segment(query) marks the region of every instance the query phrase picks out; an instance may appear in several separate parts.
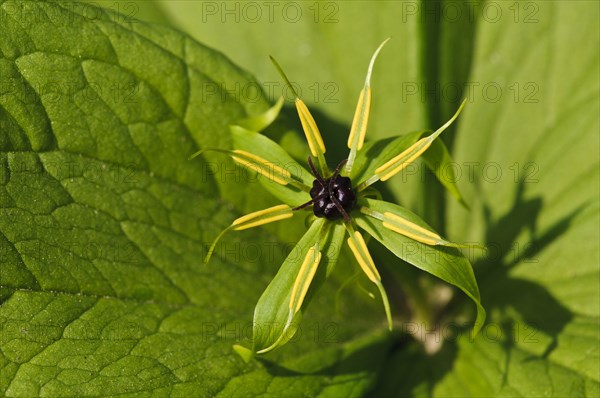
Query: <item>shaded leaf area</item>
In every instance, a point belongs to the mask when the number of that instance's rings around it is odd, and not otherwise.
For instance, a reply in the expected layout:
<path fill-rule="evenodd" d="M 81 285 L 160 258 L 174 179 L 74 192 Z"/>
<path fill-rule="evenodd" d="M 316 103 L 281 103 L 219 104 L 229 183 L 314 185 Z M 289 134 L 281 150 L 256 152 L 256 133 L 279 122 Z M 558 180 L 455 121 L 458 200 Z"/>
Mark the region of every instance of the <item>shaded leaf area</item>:
<path fill-rule="evenodd" d="M 456 135 L 454 158 L 461 173 L 458 184 L 472 208 L 470 214 L 453 202 L 448 202 L 447 224 L 449 239 L 458 238 L 486 245 L 487 251 L 470 253 L 489 321 L 475 340 L 469 338 L 467 329 L 447 321 L 434 326 L 414 325 L 413 334 L 421 338 L 431 329 L 432 339 L 446 340 L 439 351 L 429 354 L 413 342 L 410 349 L 398 349 L 385 369 L 395 369 L 384 373 L 374 394 L 379 395 L 392 391 L 417 396 L 595 396 L 600 393 L 599 315 L 600 311 L 598 228 L 599 219 L 598 138 L 598 78 L 599 56 L 588 48 L 588 38 L 598 36 L 597 5 L 586 2 L 535 2 L 535 23 L 517 23 L 510 17 L 494 23 L 480 19 L 477 26 L 477 42 L 470 80 L 481 83 L 491 82 L 501 87 L 533 88 L 516 96 L 507 90 L 496 100 L 477 101 L 468 109 Z M 447 316 L 464 306 L 456 296 L 449 304 Z M 503 16 L 512 13 L 508 3 L 502 7 Z M 579 60 L 575 66 L 569 60 L 573 55 Z M 407 376 L 399 379 L 396 373 L 405 371 Z M 538 44 L 533 48 L 528 45 L 532 40 Z"/>
<path fill-rule="evenodd" d="M 274 356 L 279 366 L 269 362 L 244 364 L 231 348 L 232 343 L 251 341 L 253 307 L 303 228 L 302 221 L 248 233 L 231 234 L 217 248 L 215 259 L 208 268 L 201 265 L 208 245 L 218 232 L 242 213 L 274 204 L 274 199 L 259 188 L 256 178 L 215 153 L 189 162 L 186 158 L 200 147 L 231 147 L 228 125 L 239 119 L 268 109 L 266 100 L 249 101 L 227 93 L 222 87 L 254 83 L 253 78 L 219 54 L 170 29 L 124 20 L 120 15 L 98 9 L 73 7 L 71 2 L 0 2 L 0 211 L 0 392 L 7 396 L 108 395 L 144 394 L 202 396 L 255 394 L 323 395 L 359 395 L 371 386 L 376 368 L 365 364 L 380 363 L 387 344 L 386 336 L 373 331 L 372 304 L 352 292 L 341 297 L 342 313 L 334 312 L 335 281 L 326 294 L 316 296 L 294 343 Z M 344 321 L 350 312 L 355 320 L 347 327 Z"/>
<path fill-rule="evenodd" d="M 418 129 L 438 127 L 424 125 L 424 112 L 420 86 L 422 79 L 419 57 L 424 49 L 419 32 L 422 21 L 420 1 L 410 4 L 392 1 L 378 1 L 371 7 L 368 1 L 311 3 L 307 2 L 284 2 L 270 5 L 261 3 L 230 5 L 215 3 L 156 1 L 157 6 L 163 9 L 174 24 L 210 45 L 220 49 L 240 65 L 245 65 L 257 76 L 267 95 L 279 96 L 283 93 L 289 101 L 293 99 L 291 90 L 287 89 L 268 58 L 269 54 L 274 56 L 282 66 L 295 88 L 309 107 L 318 107 L 332 119 L 341 121 L 347 128 L 351 123 L 359 93 L 363 86 L 369 60 L 373 52 L 384 39 L 392 37 L 378 58 L 372 79 L 373 103 L 370 138 L 381 138 Z M 346 142 L 349 130 L 323 132 L 325 143 Z"/>

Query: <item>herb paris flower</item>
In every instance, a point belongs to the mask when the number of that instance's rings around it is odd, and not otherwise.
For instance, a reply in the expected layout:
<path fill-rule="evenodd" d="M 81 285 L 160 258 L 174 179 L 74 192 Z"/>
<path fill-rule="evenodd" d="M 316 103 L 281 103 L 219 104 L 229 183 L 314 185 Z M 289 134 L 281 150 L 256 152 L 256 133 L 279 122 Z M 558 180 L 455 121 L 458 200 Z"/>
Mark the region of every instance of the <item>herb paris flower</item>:
<path fill-rule="evenodd" d="M 302 312 L 314 288 L 310 290 L 320 266 L 328 276 L 336 262 L 344 239 L 364 274 L 379 289 L 387 319 L 388 327 L 392 329 L 392 317 L 388 299 L 379 273 L 370 254 L 361 229 L 379 241 L 401 259 L 458 287 L 476 303 L 477 315 L 473 333 L 477 333 L 485 319 L 485 312 L 480 303 L 479 293 L 471 265 L 458 249 L 458 245 L 445 240 L 416 215 L 403 207 L 383 201 L 371 185 L 380 180 L 385 181 L 397 174 L 421 156 L 452 195 L 462 202 L 460 194 L 453 181 L 441 172 L 450 160 L 447 149 L 438 137 L 455 121 L 464 106 L 464 101 L 456 113 L 443 125 L 429 135 L 423 131 L 401 136 L 383 146 L 378 143 L 365 143 L 371 103 L 371 75 L 376 57 L 388 39 L 377 48 L 370 61 L 364 86 L 360 93 L 348 140 L 349 155 L 331 172 L 325 159 L 326 149 L 317 125 L 305 104 L 298 96 L 278 63 L 272 58 L 277 69 L 295 95 L 295 104 L 312 156 L 308 156 L 309 173 L 292 159 L 278 144 L 259 133 L 277 117 L 283 103 L 283 97 L 264 114 L 241 122 L 230 128 L 236 150 L 202 149 L 191 157 L 197 156 L 207 150 L 227 153 L 237 164 L 261 174 L 261 185 L 285 203 L 249 214 L 237 219 L 219 235 L 209 249 L 205 262 L 209 261 L 220 238 L 228 231 L 239 231 L 290 218 L 302 211 L 312 210 L 316 217 L 307 231 L 281 266 L 279 271 L 257 303 L 254 316 L 254 334 L 252 351 L 240 346 L 233 346 L 246 360 L 256 353 L 266 353 L 288 342 L 297 330 Z M 270 325 L 270 331 L 265 334 L 264 325 Z M 314 166 L 312 157 L 316 159 L 318 167 Z"/>

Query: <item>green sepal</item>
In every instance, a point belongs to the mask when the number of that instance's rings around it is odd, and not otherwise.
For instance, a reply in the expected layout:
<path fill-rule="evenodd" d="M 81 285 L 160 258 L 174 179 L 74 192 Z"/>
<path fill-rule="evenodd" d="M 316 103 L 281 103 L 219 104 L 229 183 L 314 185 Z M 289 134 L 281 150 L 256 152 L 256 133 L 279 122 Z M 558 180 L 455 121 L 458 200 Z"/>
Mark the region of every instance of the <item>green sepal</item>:
<path fill-rule="evenodd" d="M 290 340 L 295 334 L 299 325 L 303 312 L 311 299 L 333 269 L 337 261 L 343 242 L 345 230 L 342 224 L 328 222 L 324 219 L 318 218 L 312 224 L 284 261 L 279 270 L 260 298 L 255 308 L 253 328 L 253 344 L 252 353 L 265 353 L 282 346 Z M 294 315 L 290 323 L 290 313 L 289 304 L 294 283 L 307 252 L 319 240 L 319 246 L 322 257 L 315 276 L 303 302 L 301 310 Z"/>
<path fill-rule="evenodd" d="M 421 243 L 391 230 L 383 226 L 382 222 L 364 214 L 357 212 L 353 215 L 356 224 L 384 245 L 398 257 L 410 264 L 435 276 L 459 288 L 472 299 L 476 306 L 477 316 L 471 334 L 476 335 L 485 322 L 486 314 L 480 300 L 480 294 L 471 264 L 458 248 L 443 246 L 431 246 Z M 380 213 L 389 212 L 397 214 L 417 224 L 433 231 L 425 222 L 412 213 L 398 205 L 382 201 L 362 198 L 359 204 L 366 206 L 370 209 Z"/>
<path fill-rule="evenodd" d="M 295 207 L 310 200 L 309 191 L 314 178 L 306 169 L 297 162 L 280 146 L 275 142 L 260 133 L 248 130 L 240 126 L 231 126 L 230 129 L 233 142 L 233 148 L 246 151 L 259 156 L 290 172 L 293 178 L 305 186 L 303 190 L 299 189 L 290 184 L 286 185 L 282 185 L 272 181 L 262 176 L 258 176 L 258 181 L 273 195 L 283 202 L 293 207 Z"/>
<path fill-rule="evenodd" d="M 424 136 L 428 135 L 432 132 L 426 130 L 414 132 L 394 138 L 390 138 L 366 143 L 361 151 L 358 152 L 352 172 L 351 179 L 358 182 L 357 187 L 375 174 L 375 170 L 408 148 Z M 444 142 L 438 138 L 432 144 L 421 156 L 428 168 L 434 173 L 436 177 L 455 199 L 464 206 L 469 208 L 461 194 L 456 183 L 458 179 L 452 166 L 453 161 Z"/>
<path fill-rule="evenodd" d="M 356 187 L 365 181 L 375 174 L 376 169 L 391 159 L 405 150 L 417 141 L 422 136 L 428 132 L 427 131 L 418 131 L 396 137 L 387 138 L 380 140 L 366 142 L 361 150 L 357 154 L 353 168 L 350 176 Z"/>

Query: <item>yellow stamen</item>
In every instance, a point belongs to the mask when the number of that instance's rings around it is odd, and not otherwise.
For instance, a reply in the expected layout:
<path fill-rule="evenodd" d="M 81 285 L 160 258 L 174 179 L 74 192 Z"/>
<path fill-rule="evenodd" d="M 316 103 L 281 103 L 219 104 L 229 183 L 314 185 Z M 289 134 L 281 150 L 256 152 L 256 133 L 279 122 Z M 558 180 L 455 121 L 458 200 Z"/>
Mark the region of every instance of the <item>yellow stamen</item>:
<path fill-rule="evenodd" d="M 281 185 L 287 185 L 291 176 L 290 172 L 275 164 L 263 158 L 248 152 L 241 150 L 234 150 L 231 155 L 233 160 L 243 166 L 252 170 L 253 170 L 267 178 Z"/>
<path fill-rule="evenodd" d="M 439 235 L 403 218 L 395 214 L 386 211 L 383 215 L 383 226 L 393 231 L 420 242 L 430 245 L 435 245 L 443 243 L 443 239 Z"/>
<path fill-rule="evenodd" d="M 367 276 L 372 282 L 376 283 L 380 283 L 381 278 L 377 270 L 368 250 L 365 242 L 362 236 L 359 231 L 354 231 L 352 236 L 348 238 L 347 242 L 356 259 L 363 270 Z"/>
<path fill-rule="evenodd" d="M 238 231 L 285 219 L 293 217 L 293 212 L 290 206 L 284 204 L 251 213 L 241 217 L 233 221 L 232 226 L 234 230 Z"/>
<path fill-rule="evenodd" d="M 385 181 L 398 173 L 415 160 L 424 152 L 428 149 L 432 141 L 429 141 L 429 136 L 421 139 L 400 154 L 398 155 L 375 170 L 375 173 L 379 175 L 381 180 Z"/>
<path fill-rule="evenodd" d="M 300 98 L 296 98 L 295 103 L 307 141 L 311 152 L 313 156 L 317 157 L 319 153 L 323 154 L 327 151 L 318 128 L 314 120 L 307 107 Z"/>
<path fill-rule="evenodd" d="M 420 155 L 428 149 L 436 138 L 451 125 L 461 112 L 466 103 L 466 98 L 461 104 L 456 113 L 442 126 L 432 134 L 419 140 L 400 154 L 376 169 L 375 173 L 379 178 L 380 180 L 385 181 L 401 171 L 409 164 L 416 160 Z M 378 179 L 376 179 L 369 179 L 370 185 Z"/>
<path fill-rule="evenodd" d="M 292 291 L 289 306 L 291 313 L 295 314 L 300 310 L 304 299 L 318 267 L 321 257 L 321 253 L 317 251 L 316 246 L 312 246 L 308 251 L 297 276 Z"/>
<path fill-rule="evenodd" d="M 205 258 L 204 262 L 207 264 L 212 256 L 218 242 L 224 234 L 231 230 L 239 231 L 292 217 L 294 214 L 290 206 L 283 204 L 251 213 L 234 220 L 232 224 L 221 232 L 212 243 Z"/>
<path fill-rule="evenodd" d="M 364 86 L 360 93 L 349 137 L 347 144 L 349 148 L 358 150 L 362 149 L 366 133 L 369 117 L 371 101 L 371 94 L 370 79 L 375 61 L 380 51 L 390 38 L 388 38 L 381 43 L 372 56 L 369 65 Z M 358 141 L 354 142 L 357 137 Z"/>
<path fill-rule="evenodd" d="M 352 231 L 351 226 L 348 230 L 351 236 L 348 238 L 347 242 L 350 248 L 363 271 L 372 282 L 375 283 L 382 297 L 383 302 L 389 329 L 392 330 L 392 317 L 388 298 L 382 283 L 381 278 L 376 268 L 362 235 L 357 231 Z"/>
<path fill-rule="evenodd" d="M 346 166 L 346 174 L 351 174 L 352 168 L 356 157 L 357 151 L 362 149 L 366 135 L 370 112 L 371 102 L 371 92 L 370 81 L 375 61 L 381 49 L 390 38 L 388 38 L 380 44 L 372 56 L 369 64 L 364 86 L 360 93 L 351 128 L 347 143 L 348 148 L 351 148 Z"/>
<path fill-rule="evenodd" d="M 349 148 L 355 147 L 358 151 L 362 148 L 366 134 L 371 102 L 371 90 L 370 86 L 366 86 L 361 90 L 357 106 L 353 120 L 350 133 L 347 144 Z M 355 143 L 356 138 L 357 142 Z"/>

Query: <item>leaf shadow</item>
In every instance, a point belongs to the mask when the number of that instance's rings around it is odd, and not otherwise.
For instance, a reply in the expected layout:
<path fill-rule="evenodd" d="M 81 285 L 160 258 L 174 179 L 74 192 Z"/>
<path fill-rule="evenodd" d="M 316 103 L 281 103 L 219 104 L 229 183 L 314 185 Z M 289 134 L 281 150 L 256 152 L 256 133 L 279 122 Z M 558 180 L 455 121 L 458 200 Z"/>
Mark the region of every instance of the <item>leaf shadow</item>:
<path fill-rule="evenodd" d="M 456 344 L 444 344 L 439 351 L 432 353 L 427 353 L 421 344 L 416 342 L 409 336 L 405 335 L 406 340 L 411 340 L 412 344 L 407 342 L 404 346 L 399 346 L 383 367 L 383 371 L 374 388 L 365 396 L 375 398 L 386 396 L 402 397 L 417 396 L 433 396 L 433 390 L 438 381 L 442 379 L 444 375 L 451 371 L 458 351 Z"/>
<path fill-rule="evenodd" d="M 538 255 L 569 229 L 574 219 L 585 207 L 585 204 L 566 214 L 543 232 L 539 233 L 536 228 L 541 210 L 544 204 L 540 197 L 525 198 L 526 184 L 520 180 L 509 211 L 493 221 L 490 209 L 484 206 L 485 242 L 486 247 L 495 247 L 495 253 L 474 262 L 474 269 L 480 288 L 483 304 L 489 314 L 500 314 L 497 323 L 488 322 L 480 333 L 485 339 L 502 345 L 505 352 L 502 386 L 508 383 L 509 368 L 512 352 L 518 345 L 535 344 L 533 352 L 540 351 L 539 333 L 545 335 L 550 341 L 539 355 L 532 354 L 523 361 L 543 360 L 548 357 L 557 346 L 558 337 L 565 327 L 573 319 L 573 313 L 539 283 L 513 275 L 511 271 L 517 267 L 537 262 Z M 389 380 L 391 375 L 383 373 L 378 386 L 371 395 L 376 396 L 394 391 L 403 396 L 411 396 L 416 389 L 427 388 L 430 396 L 433 388 L 453 367 L 458 351 L 458 338 L 446 339 L 439 353 L 428 355 L 421 349 L 418 354 L 397 351 L 390 356 L 388 367 L 403 366 L 400 361 L 414 360 L 414 367 L 423 371 L 412 371 L 411 380 L 397 381 L 392 387 Z M 445 310 L 460 311 L 467 301 L 461 294 L 456 294 Z M 521 250 L 514 250 L 522 233 L 529 233 L 529 243 Z M 458 327 L 453 336 L 468 335 L 468 328 Z M 485 335 L 486 327 L 488 332 L 495 336 Z M 513 316 L 516 312 L 518 320 Z"/>
<path fill-rule="evenodd" d="M 519 181 L 511 210 L 496 221 L 491 220 L 490 209 L 484 206 L 484 213 L 488 227 L 486 231 L 485 246 L 497 248 L 497 254 L 492 258 L 484 258 L 474 264 L 477 279 L 482 287 L 482 300 L 491 312 L 496 308 L 505 314 L 510 308 L 517 312 L 525 324 L 549 336 L 552 341 L 547 347 L 541 357 L 546 358 L 556 346 L 558 336 L 565 326 L 573 318 L 573 314 L 543 286 L 535 282 L 512 275 L 511 271 L 518 265 L 522 267 L 539 262 L 537 256 L 568 229 L 573 219 L 583 210 L 584 206 L 579 207 L 564 216 L 540 235 L 536 230 L 537 220 L 543 205 L 542 199 L 538 197 L 525 199 L 525 182 Z M 517 239 L 524 229 L 529 232 L 531 239 L 522 249 L 519 245 Z M 504 325 L 503 332 L 510 337 L 510 328 Z M 516 339 L 509 339 L 513 344 Z"/>
<path fill-rule="evenodd" d="M 337 358 L 329 363 L 324 364 L 314 358 L 309 358 L 305 363 L 303 358 L 300 359 L 287 365 L 282 365 L 279 361 L 262 358 L 256 358 L 265 368 L 268 373 L 275 377 L 287 377 L 291 378 L 300 376 L 313 375 L 327 376 L 332 377 L 354 375 L 356 379 L 364 379 L 368 373 L 374 373 L 377 371 L 373 367 L 374 361 L 378 359 L 385 358 L 394 339 L 394 344 L 407 344 L 408 340 L 396 333 L 396 339 L 381 337 L 381 333 L 376 334 L 380 337 L 370 338 L 368 343 L 353 351 L 347 355 L 343 354 L 344 348 L 339 348 L 342 353 L 340 354 L 341 358 Z M 321 350 L 314 355 L 318 356 L 322 354 Z M 344 377 L 344 381 L 350 381 L 351 379 Z"/>

